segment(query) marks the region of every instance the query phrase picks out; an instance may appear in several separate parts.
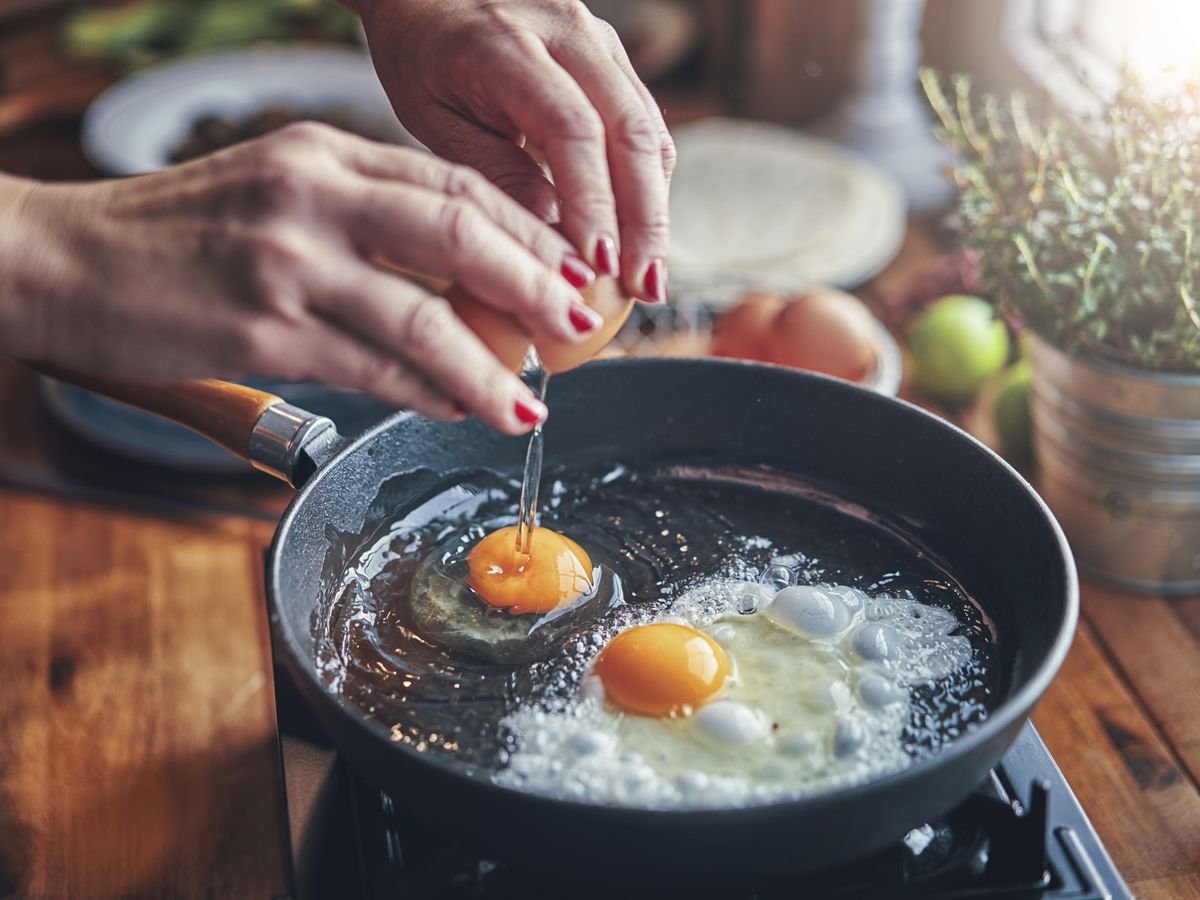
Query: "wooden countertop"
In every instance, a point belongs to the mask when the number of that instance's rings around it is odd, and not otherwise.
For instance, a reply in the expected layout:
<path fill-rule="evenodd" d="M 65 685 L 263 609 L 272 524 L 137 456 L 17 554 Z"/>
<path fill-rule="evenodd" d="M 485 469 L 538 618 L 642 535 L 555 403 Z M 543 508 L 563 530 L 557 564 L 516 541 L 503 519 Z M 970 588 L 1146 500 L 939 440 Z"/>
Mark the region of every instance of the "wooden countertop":
<path fill-rule="evenodd" d="M 138 486 L 135 466 L 92 456 L 82 476 L 53 462 L 72 455 L 85 459 L 93 453 L 58 430 L 38 407 L 30 375 L 10 363 L 0 363 L 0 737 L 0 897 L 276 896 L 284 890 L 284 828 L 267 634 L 260 582 L 261 559 L 286 493 L 263 481 L 244 486 L 245 504 L 197 506 L 196 486 L 168 488 L 169 476 L 150 472 Z M 1200 899 L 1200 599 L 1132 598 L 1085 585 L 1082 622 L 1068 661 L 1036 712 L 1035 722 L 1125 877 L 1140 897 Z M 212 487 L 215 499 L 239 489 Z"/>
<path fill-rule="evenodd" d="M 0 364 L 0 897 L 272 897 L 285 892 L 285 823 L 277 761 L 269 653 L 260 579 L 262 554 L 287 494 L 264 479 L 229 485 L 171 477 L 97 455 L 57 429 L 40 409 L 29 374 L 9 362 Z M 1200 898 L 1200 599 L 1133 598 L 1085 585 L 1082 623 L 1069 659 L 1035 714 L 1035 722 L 1125 877 L 1140 898 Z M 86 175 L 70 117 L 55 107 L 48 127 L 0 139 L 0 168 L 53 178 Z M 35 74 L 42 50 L 25 43 Z M 0 95 L 0 125 L 12 110 Z"/>

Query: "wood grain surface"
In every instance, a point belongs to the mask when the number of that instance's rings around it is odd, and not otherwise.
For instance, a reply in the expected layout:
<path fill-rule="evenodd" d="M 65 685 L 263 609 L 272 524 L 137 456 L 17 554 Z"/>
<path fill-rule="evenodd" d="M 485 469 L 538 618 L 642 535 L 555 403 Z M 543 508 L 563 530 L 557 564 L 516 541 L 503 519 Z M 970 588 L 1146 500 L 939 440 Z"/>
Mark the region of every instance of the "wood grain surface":
<path fill-rule="evenodd" d="M 285 890 L 284 821 L 276 753 L 271 678 L 260 583 L 261 554 L 288 493 L 265 476 L 229 481 L 190 479 L 108 456 L 77 441 L 48 420 L 29 371 L 0 361 L 0 898 L 221 897 L 270 898 Z M 1085 585 L 1082 626 L 1067 662 L 1034 715 L 1036 723 L 1116 862 L 1139 898 L 1200 898 L 1200 599 L 1133 598 Z M 20 116 L 4 120 L 8 135 L 0 137 L 0 169 L 46 178 L 78 178 L 90 174 L 76 141 L 77 112 L 103 82 L 90 67 L 69 68 L 54 59 L 54 23 L 33 21 L 21 31 L 0 28 L 0 57 L 6 80 L 0 111 L 33 101 L 15 93 L 30 90 L 47 116 L 23 129 Z M 895 283 L 919 271 L 932 246 L 916 231 L 881 283 Z M 681 119 L 721 109 L 710 98 L 682 93 L 667 104 Z M 46 96 L 44 83 L 63 84 L 62 97 Z"/>
<path fill-rule="evenodd" d="M 271 529 L 256 521 L 231 519 L 186 523 L 7 492 L 0 499 L 0 685 L 0 896 L 49 898 L 184 897 L 270 897 L 284 892 L 283 818 L 278 775 L 273 698 L 264 608 L 259 598 L 260 554 Z"/>

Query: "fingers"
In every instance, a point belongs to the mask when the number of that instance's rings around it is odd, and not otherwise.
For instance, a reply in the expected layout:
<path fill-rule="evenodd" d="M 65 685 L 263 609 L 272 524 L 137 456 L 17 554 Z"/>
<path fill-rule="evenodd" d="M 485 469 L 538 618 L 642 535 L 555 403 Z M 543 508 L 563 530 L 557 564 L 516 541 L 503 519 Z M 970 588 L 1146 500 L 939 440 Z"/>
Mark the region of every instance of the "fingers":
<path fill-rule="evenodd" d="M 602 118 L 620 229 L 621 273 L 627 292 L 644 300 L 663 303 L 666 298 L 666 268 L 669 234 L 667 195 L 669 165 L 673 166 L 673 147 L 660 113 L 637 78 L 615 36 L 603 38 L 601 28 L 612 29 L 598 20 L 594 20 L 597 40 L 585 41 L 573 33 L 549 44 L 551 54 L 578 83 Z"/>
<path fill-rule="evenodd" d="M 520 147 L 447 111 L 440 135 L 447 154 L 453 153 L 463 165 L 456 165 L 433 155 L 344 135 L 336 150 L 342 164 L 368 178 L 405 182 L 474 202 L 518 240 L 530 246 L 548 264 L 557 265 L 562 256 L 575 253 L 572 244 L 554 229 L 528 204 L 522 204 L 506 194 L 506 187 L 529 198 L 532 204 L 544 207 L 557 204 L 557 194 L 536 162 Z"/>
<path fill-rule="evenodd" d="M 666 125 L 662 108 L 634 69 L 625 50 L 612 26 L 601 20 L 597 20 L 597 24 L 610 51 L 612 58 L 623 72 L 641 97 L 647 113 L 653 121 L 659 137 L 663 169 L 668 188 L 675 168 L 677 157 L 674 142 Z"/>
<path fill-rule="evenodd" d="M 459 403 L 432 385 L 418 372 L 395 355 L 348 334 L 333 324 L 314 320 L 314 326 L 301 337 L 291 341 L 290 351 L 314 361 L 313 368 L 305 377 L 346 388 L 365 391 L 392 405 L 414 411 L 433 419 L 453 421 L 463 418 L 465 414 Z"/>
<path fill-rule="evenodd" d="M 558 222 L 561 214 L 557 191 L 535 159 L 511 139 L 488 130 L 448 110 L 440 109 L 430 115 L 430 124 L 435 136 L 428 146 L 444 159 L 476 169 L 490 182 L 543 222 Z"/>
<path fill-rule="evenodd" d="M 499 225 L 478 203 L 409 186 L 376 182 L 352 202 L 346 215 L 352 238 L 366 259 L 383 258 L 423 271 L 446 276 L 489 305 L 511 314 L 531 332 L 565 342 L 579 342 L 602 324 L 602 318 L 585 304 L 576 287 L 591 282 L 591 273 L 580 261 L 561 256 L 557 243 L 541 241 L 540 232 L 546 227 L 522 210 L 538 230 L 523 243 Z M 485 186 L 511 208 L 520 209 L 491 186 Z M 522 221 L 509 222 L 516 231 L 526 230 Z M 472 184 L 482 184 L 482 176 L 472 175 Z M 556 258 L 556 263 L 547 263 L 546 257 Z"/>
<path fill-rule="evenodd" d="M 491 99 L 512 122 L 545 153 L 560 198 L 562 229 L 597 273 L 615 275 L 620 272 L 618 239 L 620 232 L 605 140 L 605 124 L 581 86 L 551 56 L 545 45 L 529 32 L 509 33 L 494 45 L 497 70 L 490 91 Z"/>
<path fill-rule="evenodd" d="M 453 312 L 448 303 L 410 283 L 362 265 L 348 271 L 342 271 L 316 299 L 323 314 L 378 347 L 391 361 L 380 377 L 385 381 L 399 378 L 402 370 L 420 371 L 431 390 L 455 402 L 490 425 L 508 434 L 522 434 L 547 417 L 546 407 L 534 397 L 517 376 L 503 366 L 472 331 Z"/>

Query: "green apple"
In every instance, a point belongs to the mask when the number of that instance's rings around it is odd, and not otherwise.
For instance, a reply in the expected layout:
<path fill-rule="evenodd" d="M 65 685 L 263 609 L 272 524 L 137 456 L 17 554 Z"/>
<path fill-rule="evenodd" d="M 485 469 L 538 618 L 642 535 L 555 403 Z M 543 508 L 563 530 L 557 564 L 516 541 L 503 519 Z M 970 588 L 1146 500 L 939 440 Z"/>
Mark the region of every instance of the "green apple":
<path fill-rule="evenodd" d="M 1001 384 L 992 406 L 992 413 L 998 436 L 1005 455 L 1009 460 L 1025 460 L 1031 455 L 1031 425 L 1030 404 L 1031 372 L 1029 359 L 1020 359 L 1001 376 Z"/>
<path fill-rule="evenodd" d="M 991 304 L 981 298 L 967 295 L 950 295 L 936 301 L 919 315 L 908 329 L 907 340 L 915 365 L 915 379 L 919 388 L 931 397 L 946 402 L 957 403 L 970 399 L 988 379 L 1001 370 L 1009 355 L 1009 332 Z"/>

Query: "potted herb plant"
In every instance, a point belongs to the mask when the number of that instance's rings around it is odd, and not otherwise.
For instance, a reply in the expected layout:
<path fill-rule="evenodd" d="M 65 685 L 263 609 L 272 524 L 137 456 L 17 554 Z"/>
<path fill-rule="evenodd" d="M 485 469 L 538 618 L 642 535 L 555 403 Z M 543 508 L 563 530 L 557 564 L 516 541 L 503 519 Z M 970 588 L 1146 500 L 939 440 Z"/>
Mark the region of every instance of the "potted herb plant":
<path fill-rule="evenodd" d="M 1155 594 L 1200 591 L 1200 252 L 1196 232 L 1200 210 L 1200 99 L 1194 91 L 1153 97 L 1127 74 L 1103 112 L 1085 120 L 1054 110 L 1035 118 L 1019 93 L 1003 104 L 993 97 L 973 98 L 967 78 L 952 78 L 948 92 L 933 71 L 922 71 L 922 83 L 941 124 L 939 136 L 956 155 L 954 170 L 964 239 L 980 251 L 984 288 L 1030 333 L 1034 442 L 1040 490 L 1064 526 L 1083 571 L 1124 588 Z"/>

